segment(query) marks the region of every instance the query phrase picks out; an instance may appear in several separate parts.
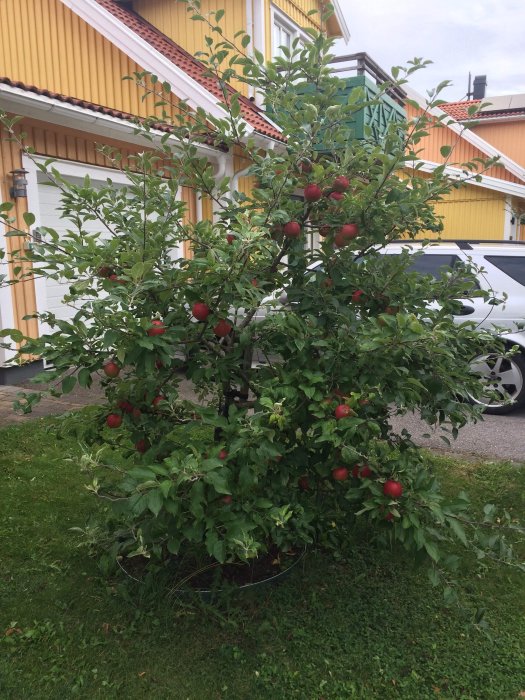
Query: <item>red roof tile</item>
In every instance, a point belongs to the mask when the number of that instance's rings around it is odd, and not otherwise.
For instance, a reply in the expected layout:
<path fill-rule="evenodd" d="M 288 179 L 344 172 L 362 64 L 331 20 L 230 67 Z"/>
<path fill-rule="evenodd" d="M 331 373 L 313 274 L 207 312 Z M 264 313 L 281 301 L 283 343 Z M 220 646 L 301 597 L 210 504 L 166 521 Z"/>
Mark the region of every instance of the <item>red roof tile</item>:
<path fill-rule="evenodd" d="M 468 108 L 477 105 L 481 104 L 481 100 L 472 100 L 468 101 L 456 102 L 440 105 L 440 108 L 448 114 L 454 119 L 458 121 L 461 121 L 469 118 L 468 112 Z M 480 115 L 476 113 L 475 118 L 478 119 Z"/>
<path fill-rule="evenodd" d="M 484 108 L 483 111 L 475 113 L 474 115 L 469 115 L 467 111 L 469 107 L 481 104 L 482 100 L 471 100 L 462 102 L 448 103 L 440 106 L 441 108 L 457 121 L 470 120 L 475 120 L 492 119 L 500 117 L 508 117 L 516 115 L 525 115 L 525 108 L 522 107 L 505 109 L 491 110 L 490 105 Z"/>
<path fill-rule="evenodd" d="M 0 76 L 0 83 L 16 88 L 70 104 L 86 109 L 113 117 L 131 121 L 137 119 L 134 115 L 78 98 L 68 96 L 35 86 L 26 84 L 20 81 L 14 81 L 7 77 Z"/>
<path fill-rule="evenodd" d="M 116 18 L 163 55 L 170 61 L 186 73 L 220 101 L 224 101 L 221 88 L 217 81 L 210 76 L 206 75 L 206 68 L 201 62 L 136 13 L 113 0 L 95 0 Z M 285 140 L 278 129 L 270 123 L 261 109 L 247 98 L 240 95 L 241 116 L 258 132 L 264 135 L 281 141 Z M 234 89 L 228 85 L 228 89 L 233 95 Z"/>
<path fill-rule="evenodd" d="M 132 114 L 111 108 L 78 98 L 65 95 L 32 85 L 28 85 L 20 81 L 14 81 L 7 77 L 0 76 L 0 83 L 29 92 L 82 108 L 91 111 L 127 121 L 134 124 L 138 121 L 139 123 L 145 121 Z M 203 135 L 203 143 L 216 147 L 220 150 L 228 150 L 222 145 L 217 143 L 212 134 L 211 133 Z M 151 125 L 155 128 L 161 131 L 170 132 L 170 126 L 161 122 Z"/>

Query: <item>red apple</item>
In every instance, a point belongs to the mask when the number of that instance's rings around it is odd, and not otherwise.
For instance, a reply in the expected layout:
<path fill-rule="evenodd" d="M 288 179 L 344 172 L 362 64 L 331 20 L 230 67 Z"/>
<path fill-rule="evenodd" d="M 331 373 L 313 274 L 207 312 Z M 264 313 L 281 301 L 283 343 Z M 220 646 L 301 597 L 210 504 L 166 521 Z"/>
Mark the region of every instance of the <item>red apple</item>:
<path fill-rule="evenodd" d="M 165 400 L 165 397 L 161 395 L 157 395 L 151 402 L 154 407 L 157 407 L 160 402 Z"/>
<path fill-rule="evenodd" d="M 332 278 L 328 277 L 322 281 L 322 285 L 326 288 L 332 288 L 333 286 L 333 282 Z"/>
<path fill-rule="evenodd" d="M 357 224 L 350 223 L 352 224 L 345 224 L 340 228 L 339 233 L 343 236 L 348 237 L 346 238 L 353 239 L 359 235 L 359 228 Z"/>
<path fill-rule="evenodd" d="M 164 363 L 159 359 L 158 358 L 155 362 L 155 366 L 157 369 L 161 369 L 164 367 Z"/>
<path fill-rule="evenodd" d="M 235 236 L 232 234 L 227 234 L 226 239 L 228 244 L 231 245 L 232 245 L 235 239 Z"/>
<path fill-rule="evenodd" d="M 311 183 L 307 185 L 304 190 L 304 199 L 308 202 L 312 203 L 318 201 L 322 196 L 322 191 L 320 187 L 316 184 Z"/>
<path fill-rule="evenodd" d="M 299 161 L 298 166 L 300 170 L 303 174 L 309 174 L 312 172 L 313 168 L 311 163 L 308 159 L 304 159 L 304 160 Z"/>
<path fill-rule="evenodd" d="M 301 491 L 308 491 L 310 488 L 309 480 L 307 476 L 301 476 L 298 480 L 298 486 Z"/>
<path fill-rule="evenodd" d="M 101 266 L 97 271 L 98 276 L 105 278 L 109 278 L 114 272 L 113 268 L 112 268 L 108 266 Z"/>
<path fill-rule="evenodd" d="M 342 192 L 334 191 L 330 193 L 329 198 L 336 201 L 340 201 L 344 199 L 344 195 Z"/>
<path fill-rule="evenodd" d="M 251 287 L 252 286 L 255 288 L 259 287 L 258 286 L 258 282 L 257 278 L 253 278 L 250 283 L 251 283 Z"/>
<path fill-rule="evenodd" d="M 396 499 L 400 498 L 403 492 L 403 488 L 402 484 L 398 481 L 389 479 L 384 483 L 383 488 L 383 494 L 391 498 Z"/>
<path fill-rule="evenodd" d="M 109 428 L 117 428 L 121 426 L 122 422 L 122 416 L 119 414 L 113 413 L 108 415 L 106 419 L 106 423 Z"/>
<path fill-rule="evenodd" d="M 359 465 L 356 464 L 353 468 L 351 473 L 353 478 L 359 478 L 359 472 L 360 468 Z"/>
<path fill-rule="evenodd" d="M 122 279 L 121 279 L 115 274 L 110 274 L 108 277 L 109 280 L 115 283 L 122 284 L 126 284 L 126 281 Z"/>
<path fill-rule="evenodd" d="M 344 176 L 339 176 L 334 179 L 333 185 L 333 189 L 337 192 L 342 193 L 347 191 L 350 185 L 349 180 Z"/>
<path fill-rule="evenodd" d="M 373 472 L 369 466 L 369 465 L 366 464 L 361 468 L 360 473 L 361 478 L 372 478 L 373 474 Z"/>
<path fill-rule="evenodd" d="M 329 235 L 331 231 L 331 227 L 327 225 L 324 225 L 319 228 L 319 235 L 323 237 L 325 237 Z"/>
<path fill-rule="evenodd" d="M 117 404 L 118 408 L 119 408 L 126 413 L 130 414 L 133 410 L 133 406 L 129 401 L 125 400 L 120 400 Z"/>
<path fill-rule="evenodd" d="M 224 449 L 221 449 L 218 454 L 218 458 L 221 460 L 225 460 L 228 456 L 228 451 Z"/>
<path fill-rule="evenodd" d="M 284 225 L 283 230 L 284 235 L 290 238 L 298 238 L 301 233 L 301 228 L 300 224 L 296 221 L 291 221 Z"/>
<path fill-rule="evenodd" d="M 331 473 L 333 479 L 337 481 L 343 481 L 348 479 L 349 473 L 348 467 L 340 466 L 333 469 Z"/>
<path fill-rule="evenodd" d="M 385 520 L 390 522 L 391 521 L 394 519 L 393 513 L 392 512 L 388 512 L 384 517 Z"/>
<path fill-rule="evenodd" d="M 221 499 L 222 503 L 229 505 L 232 503 L 233 499 L 231 495 L 224 495 Z"/>
<path fill-rule="evenodd" d="M 339 404 L 335 409 L 334 414 L 336 419 L 338 420 L 349 416 L 352 412 L 352 410 L 348 405 L 344 404 Z"/>
<path fill-rule="evenodd" d="M 113 361 L 109 361 L 103 365 L 103 370 L 106 375 L 111 378 L 115 378 L 119 375 L 120 371 L 120 366 Z"/>
<path fill-rule="evenodd" d="M 227 320 L 221 320 L 214 326 L 213 330 L 214 334 L 219 337 L 225 337 L 232 331 L 233 327 Z"/>
<path fill-rule="evenodd" d="M 334 237 L 334 243 L 336 247 L 341 248 L 346 246 L 350 244 L 351 240 L 349 237 L 345 236 L 339 232 L 337 232 Z"/>
<path fill-rule="evenodd" d="M 203 302 L 194 302 L 192 309 L 192 314 L 197 320 L 202 321 L 206 320 L 211 311 L 208 305 Z"/>
<path fill-rule="evenodd" d="M 354 291 L 351 297 L 352 302 L 356 303 L 360 303 L 365 300 L 363 300 L 364 291 L 359 289 L 359 290 Z"/>
<path fill-rule="evenodd" d="M 151 320 L 151 327 L 147 331 L 147 336 L 158 336 L 163 334 L 167 331 L 162 320 L 156 319 Z"/>
<path fill-rule="evenodd" d="M 138 452 L 143 453 L 145 453 L 149 447 L 147 440 L 143 439 L 139 439 L 135 444 L 135 448 Z"/>
<path fill-rule="evenodd" d="M 141 416 L 141 411 L 139 408 L 135 407 L 133 407 L 131 413 L 133 418 L 138 420 Z"/>

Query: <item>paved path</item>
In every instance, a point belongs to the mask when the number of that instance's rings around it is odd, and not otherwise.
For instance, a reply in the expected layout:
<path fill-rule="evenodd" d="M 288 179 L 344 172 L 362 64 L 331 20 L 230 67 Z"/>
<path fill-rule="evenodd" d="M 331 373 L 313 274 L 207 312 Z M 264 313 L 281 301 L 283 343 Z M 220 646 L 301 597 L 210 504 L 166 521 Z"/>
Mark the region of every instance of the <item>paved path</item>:
<path fill-rule="evenodd" d="M 482 422 L 467 426 L 460 431 L 459 438 L 448 447 L 444 441 L 440 439 L 440 431 L 431 429 L 414 415 L 394 418 L 394 427 L 400 430 L 405 427 L 411 432 L 416 442 L 422 446 L 452 454 L 460 454 L 467 457 L 509 460 L 525 463 L 525 408 L 505 416 L 495 416 L 487 415 Z M 90 391 L 78 389 L 71 393 L 60 398 L 45 398 L 36 406 L 31 414 L 21 415 L 13 411 L 12 404 L 22 387 L 4 386 L 0 385 L 0 428 L 12 424 L 21 424 L 44 416 L 62 414 L 82 407 L 90 403 L 96 403 L 100 396 L 100 391 L 96 388 Z M 181 393 L 189 399 L 195 399 L 190 382 L 182 382 Z M 422 437 L 426 433 L 430 433 L 430 438 Z"/>
<path fill-rule="evenodd" d="M 453 441 L 448 434 L 431 428 L 420 420 L 415 414 L 394 418 L 393 424 L 395 428 L 400 429 L 404 427 L 412 434 L 414 441 L 422 446 L 449 454 L 459 454 L 471 458 L 480 457 L 486 459 L 508 460 L 520 463 L 525 463 L 525 407 L 507 415 L 485 415 L 483 420 L 475 424 L 470 424 L 461 429 L 457 440 Z M 451 441 L 451 445 L 447 446 L 439 435 L 446 435 Z M 426 433 L 430 434 L 430 438 L 422 437 Z"/>

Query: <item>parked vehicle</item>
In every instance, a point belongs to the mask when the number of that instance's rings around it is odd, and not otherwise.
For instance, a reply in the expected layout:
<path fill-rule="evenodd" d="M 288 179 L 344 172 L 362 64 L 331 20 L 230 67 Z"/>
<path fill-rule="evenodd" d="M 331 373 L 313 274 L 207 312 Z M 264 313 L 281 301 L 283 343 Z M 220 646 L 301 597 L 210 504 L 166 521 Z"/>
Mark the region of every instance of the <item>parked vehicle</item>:
<path fill-rule="evenodd" d="M 477 297 L 462 299 L 461 312 L 455 318 L 456 322 L 472 321 L 481 329 L 489 330 L 502 339 L 509 350 L 516 344 L 521 350 L 510 357 L 494 354 L 473 358 L 472 367 L 487 388 L 487 396 L 474 401 L 483 406 L 485 412 L 495 414 L 507 413 L 525 404 L 525 331 L 519 326 L 525 322 L 525 242 L 480 241 L 445 241 L 423 247 L 420 243 L 399 242 L 390 244 L 382 251 L 386 254 L 400 254 L 403 248 L 408 248 L 416 254 L 411 269 L 422 274 L 430 274 L 437 278 L 447 269 L 462 263 L 471 263 L 479 269 L 476 275 L 478 286 L 489 293 L 488 299 Z"/>
<path fill-rule="evenodd" d="M 485 413 L 504 414 L 525 405 L 525 331 L 520 325 L 525 323 L 525 242 L 460 240 L 462 241 L 441 241 L 431 245 L 409 241 L 398 241 L 380 249 L 380 253 L 390 255 L 400 255 L 404 249 L 414 253 L 413 263 L 408 270 L 438 278 L 460 264 L 471 264 L 477 269 L 476 277 L 478 288 L 487 292 L 486 298 L 476 296 L 469 298 L 467 289 L 458 314 L 454 319 L 457 323 L 469 321 L 501 338 L 509 351 L 516 345 L 520 351 L 508 356 L 496 353 L 472 358 L 472 369 L 480 376 L 480 380 L 487 388 L 487 394 L 481 398 L 472 398 L 472 402 L 482 405 Z M 261 319 L 272 306 L 288 303 L 286 292 L 268 298 L 268 304 L 260 309 L 257 314 Z M 321 263 L 310 268 L 312 273 L 321 269 Z"/>

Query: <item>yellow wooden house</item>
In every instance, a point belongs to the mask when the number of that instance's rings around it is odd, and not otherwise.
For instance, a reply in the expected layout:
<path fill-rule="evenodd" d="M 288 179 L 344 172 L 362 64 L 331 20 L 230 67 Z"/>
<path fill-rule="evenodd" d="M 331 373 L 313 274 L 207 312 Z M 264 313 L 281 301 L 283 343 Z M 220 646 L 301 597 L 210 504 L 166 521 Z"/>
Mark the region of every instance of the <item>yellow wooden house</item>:
<path fill-rule="evenodd" d="M 24 117 L 16 128 L 25 134 L 25 144 L 34 150 L 36 161 L 56 157 L 55 168 L 72 181 L 89 174 L 95 183 L 110 176 L 118 183 L 119 172 L 108 169 L 108 163 L 97 149 L 97 144 L 115 145 L 124 155 L 143 150 L 147 143 L 134 133 L 133 118 L 155 114 L 154 97 L 143 100 L 143 91 L 132 82 L 121 78 L 146 70 L 172 86 L 176 111 L 177 100 L 185 100 L 192 108 L 201 107 L 217 116 L 223 116 L 219 86 L 206 76 L 194 53 L 204 48 L 205 25 L 190 19 L 185 4 L 176 0 L 0 0 L 2 39 L 0 46 L 0 111 Z M 319 28 L 319 16 L 308 12 L 322 9 L 323 0 L 202 0 L 202 13 L 224 8 L 224 36 L 232 41 L 240 29 L 252 36 L 252 46 L 269 59 L 298 37 L 307 40 L 303 27 Z M 44 177 L 33 160 L 26 158 L 18 144 L 2 139 L 0 143 L 0 201 L 15 201 L 16 228 L 27 231 L 22 215 L 29 210 L 36 216 L 34 231 L 42 224 L 60 231 L 64 226 L 58 212 L 59 194 L 54 188 L 44 186 Z M 50 310 L 60 317 L 68 311 L 60 304 L 63 291 L 59 283 L 36 279 L 0 289 L 0 328 L 18 328 L 25 334 L 36 338 L 41 331 L 38 320 L 23 317 L 37 311 Z M 241 113 L 249 134 L 259 141 L 262 149 L 283 142 L 279 131 L 256 103 L 256 97 L 245 92 L 241 98 Z M 239 188 L 250 187 L 241 177 L 247 163 L 234 154 L 203 145 L 200 151 L 214 164 L 217 174 L 233 175 Z M 214 215 L 208 202 L 186 188 L 180 194 L 187 203 L 187 216 L 194 221 Z M 331 1 L 336 10 L 324 28 L 330 36 L 350 38 L 339 3 Z M 12 274 L 8 253 L 24 245 L 24 237 L 5 237 L 6 229 L 0 222 L 0 245 L 6 254 L 2 272 Z M 5 368 L 13 353 L 0 349 L 0 384 L 21 376 L 22 368 Z"/>
<path fill-rule="evenodd" d="M 468 178 L 468 173 L 456 164 L 469 162 L 476 158 L 498 158 L 497 163 L 481 174 L 480 182 L 471 181 L 462 187 L 454 190 L 436 205 L 436 210 L 443 218 L 444 229 L 440 236 L 445 239 L 525 240 L 525 99 L 515 101 L 514 108 L 503 109 L 503 105 L 509 106 L 509 98 L 488 98 L 482 101 L 494 103 L 473 116 L 469 114 L 469 107 L 482 104 L 481 100 L 444 104 L 430 111 L 436 119 L 443 119 L 444 128 L 435 129 L 420 143 L 419 164 L 423 171 L 430 172 L 446 160 L 441 151 L 443 146 L 451 146 L 452 150 L 447 159 L 449 176 L 460 181 Z M 408 89 L 408 97 L 425 109 L 425 99 Z M 419 111 L 412 106 L 408 106 L 408 116 L 414 118 Z"/>

